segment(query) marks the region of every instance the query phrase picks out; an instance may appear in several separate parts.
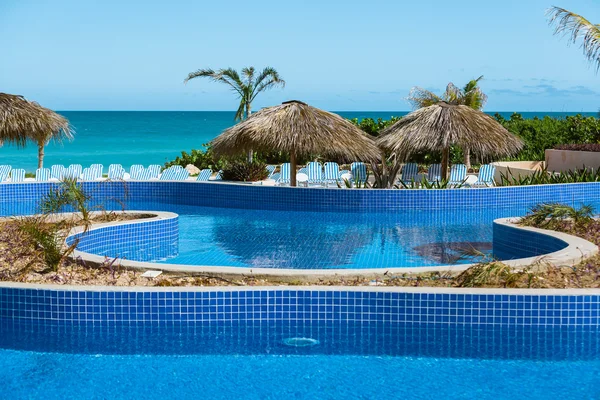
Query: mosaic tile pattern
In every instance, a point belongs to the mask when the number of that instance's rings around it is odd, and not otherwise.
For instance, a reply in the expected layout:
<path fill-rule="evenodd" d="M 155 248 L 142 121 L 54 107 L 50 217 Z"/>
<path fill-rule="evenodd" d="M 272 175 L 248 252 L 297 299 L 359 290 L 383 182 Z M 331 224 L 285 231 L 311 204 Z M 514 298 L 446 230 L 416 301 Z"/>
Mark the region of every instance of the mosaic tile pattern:
<path fill-rule="evenodd" d="M 98 255 L 135 261 L 158 261 L 177 256 L 179 247 L 179 238 L 178 217 L 161 219 L 101 227 L 85 232 L 78 233 L 67 238 L 67 244 L 71 245 L 77 241 L 77 250 Z"/>
<path fill-rule="evenodd" d="M 119 201 L 126 200 L 134 203 L 179 204 L 213 207 L 222 207 L 273 210 L 287 210 L 353 212 L 366 212 L 370 211 L 385 212 L 404 210 L 454 210 L 478 208 L 503 208 L 520 209 L 523 213 L 530 207 L 542 202 L 558 202 L 574 205 L 600 201 L 600 182 L 588 183 L 448 190 L 362 190 L 274 187 L 254 185 L 240 185 L 198 182 L 158 182 L 85 182 L 84 186 L 97 203 L 106 205 L 114 201 L 115 209 L 120 209 Z M 51 187 L 51 183 L 0 184 L 0 214 L 12 215 L 34 211 L 35 204 Z"/>
<path fill-rule="evenodd" d="M 554 237 L 536 232 L 522 230 L 515 227 L 493 223 L 493 242 L 494 256 L 499 259 L 504 260 L 533 257 L 558 251 L 565 248 L 569 245 L 562 240 Z"/>
<path fill-rule="evenodd" d="M 307 290 L 255 290 L 167 292 L 159 291 L 136 292 L 120 291 L 73 291 L 9 288 L 0 288 L 0 318 L 62 321 L 114 323 L 119 322 L 161 323 L 178 321 L 205 322 L 277 321 L 368 322 L 399 323 L 462 324 L 484 327 L 488 325 L 567 326 L 600 326 L 600 294 L 576 295 L 462 294 L 423 293 L 374 291 L 370 292 Z"/>

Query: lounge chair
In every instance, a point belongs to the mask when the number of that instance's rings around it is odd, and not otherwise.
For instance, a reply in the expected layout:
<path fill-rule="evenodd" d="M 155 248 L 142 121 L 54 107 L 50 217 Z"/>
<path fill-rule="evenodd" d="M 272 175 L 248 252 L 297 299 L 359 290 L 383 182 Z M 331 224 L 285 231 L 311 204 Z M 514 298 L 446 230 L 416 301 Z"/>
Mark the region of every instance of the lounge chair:
<path fill-rule="evenodd" d="M 125 171 L 121 164 L 112 164 L 109 166 L 108 173 L 108 179 L 111 180 L 120 180 L 124 179 Z"/>
<path fill-rule="evenodd" d="M 428 175 L 427 177 L 428 181 L 432 183 L 441 181 L 441 164 L 431 164 L 429 167 L 428 171 Z"/>
<path fill-rule="evenodd" d="M 135 180 L 139 180 L 140 174 L 144 169 L 144 166 L 142 165 L 137 164 L 131 166 L 130 169 L 129 176 L 130 174 L 130 179 Z"/>
<path fill-rule="evenodd" d="M 180 168 L 182 169 L 176 169 L 175 172 L 173 180 L 182 181 L 187 180 L 187 179 L 189 176 L 189 171 L 185 170 L 187 169 Z"/>
<path fill-rule="evenodd" d="M 308 184 L 320 184 L 324 183 L 323 176 L 323 165 L 319 162 L 309 162 L 306 168 L 306 173 L 308 177 Z"/>
<path fill-rule="evenodd" d="M 11 172 L 11 182 L 24 182 L 26 171 L 23 169 L 12 169 Z"/>
<path fill-rule="evenodd" d="M 205 169 L 201 170 L 197 177 L 196 181 L 209 181 L 212 175 L 212 170 L 210 169 Z"/>
<path fill-rule="evenodd" d="M 418 173 L 418 164 L 414 163 L 407 163 L 402 167 L 401 176 L 401 181 L 405 183 L 409 183 L 417 181 Z"/>
<path fill-rule="evenodd" d="M 339 164 L 335 162 L 326 162 L 324 165 L 324 181 L 326 185 L 331 184 L 336 184 L 340 179 L 340 171 Z"/>
<path fill-rule="evenodd" d="M 479 171 L 478 175 L 477 180 L 472 186 L 494 186 L 495 184 L 494 178 L 496 169 L 494 165 L 486 164 L 487 165 L 482 165 Z"/>
<path fill-rule="evenodd" d="M 219 180 L 219 181 L 223 180 L 222 175 L 223 171 L 221 170 L 219 170 L 216 175 L 213 179 L 214 180 Z"/>
<path fill-rule="evenodd" d="M 36 174 L 35 179 L 37 182 L 45 182 L 49 181 L 51 177 L 51 173 L 50 169 L 46 168 L 37 168 L 35 176 Z"/>
<path fill-rule="evenodd" d="M 63 179 L 65 175 L 66 169 L 63 165 L 53 165 L 51 168 L 51 179 L 59 180 Z"/>
<path fill-rule="evenodd" d="M 277 180 L 278 185 L 279 184 L 289 184 L 290 182 L 290 167 L 291 169 L 290 163 L 282 163 L 280 167 L 280 174 Z"/>
<path fill-rule="evenodd" d="M 466 165 L 462 164 L 454 164 L 456 165 L 452 165 L 450 173 L 449 184 L 452 186 L 462 185 L 465 181 L 466 180 L 467 170 Z"/>
<path fill-rule="evenodd" d="M 92 180 L 96 179 L 96 170 L 90 167 L 91 168 L 87 168 L 83 169 L 82 175 L 82 180 L 87 181 L 94 181 Z"/>
<path fill-rule="evenodd" d="M 8 180 L 9 175 L 12 168 L 10 165 L 1 165 L 0 168 L 0 182 L 2 182 Z"/>
<path fill-rule="evenodd" d="M 81 177 L 83 168 L 81 164 L 71 164 L 66 170 L 64 173 L 63 178 L 80 179 Z"/>
<path fill-rule="evenodd" d="M 276 168 L 276 166 L 272 165 L 267 165 L 266 168 L 268 175 L 267 179 L 271 179 L 275 172 Z"/>
<path fill-rule="evenodd" d="M 149 173 L 149 179 L 158 179 L 160 175 L 161 169 L 162 171 L 162 166 L 158 165 L 150 165 L 147 169 Z"/>
<path fill-rule="evenodd" d="M 104 168 L 102 164 L 92 164 L 90 167 L 90 168 L 93 172 L 94 179 L 98 179 L 102 178 L 103 174 L 103 168 Z"/>
<path fill-rule="evenodd" d="M 351 170 L 352 178 L 354 182 L 355 185 L 362 184 L 366 183 L 367 179 L 367 174 L 366 165 L 362 162 L 355 162 L 351 164 Z"/>

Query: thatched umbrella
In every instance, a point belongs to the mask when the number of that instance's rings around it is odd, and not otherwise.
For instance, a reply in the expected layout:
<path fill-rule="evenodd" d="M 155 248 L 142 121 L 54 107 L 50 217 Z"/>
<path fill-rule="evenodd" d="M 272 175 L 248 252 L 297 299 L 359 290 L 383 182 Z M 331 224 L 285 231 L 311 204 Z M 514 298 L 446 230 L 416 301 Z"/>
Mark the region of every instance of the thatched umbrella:
<path fill-rule="evenodd" d="M 484 156 L 505 156 L 514 154 L 522 148 L 523 144 L 521 139 L 509 132 L 500 124 L 487 114 L 464 105 L 455 105 L 441 102 L 430 106 L 419 109 L 409 114 L 394 124 L 381 131 L 377 142 L 383 148 L 395 154 L 400 159 L 407 160 L 412 154 L 425 151 L 436 151 L 442 153 L 442 178 L 447 180 L 448 172 L 450 147 L 456 145 L 462 148 L 469 148 L 474 153 Z"/>
<path fill-rule="evenodd" d="M 291 174 L 291 186 L 296 186 L 296 161 L 298 157 L 314 154 L 329 156 L 351 161 L 369 161 L 380 157 L 380 151 L 374 142 L 361 130 L 348 121 L 338 115 L 313 107 L 299 101 L 289 101 L 277 106 L 265 108 L 257 112 L 244 121 L 226 130 L 211 142 L 213 150 L 217 155 L 228 155 L 241 154 L 253 149 L 259 151 L 282 151 L 290 154 Z"/>
<path fill-rule="evenodd" d="M 37 143 L 38 147 L 38 167 L 42 168 L 43 164 L 44 150 L 45 145 L 51 140 L 58 141 L 65 139 L 71 140 L 73 137 L 73 132 L 67 119 L 51 110 L 41 106 L 37 103 L 28 101 L 21 96 L 0 93 L 0 143 L 11 143 L 23 148 L 29 140 L 33 141 Z"/>

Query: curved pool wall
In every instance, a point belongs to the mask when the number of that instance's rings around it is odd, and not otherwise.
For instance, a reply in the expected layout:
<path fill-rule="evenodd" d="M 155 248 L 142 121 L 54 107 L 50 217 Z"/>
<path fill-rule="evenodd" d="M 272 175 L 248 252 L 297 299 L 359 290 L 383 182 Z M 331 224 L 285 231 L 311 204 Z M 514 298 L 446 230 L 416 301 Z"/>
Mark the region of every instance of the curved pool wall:
<path fill-rule="evenodd" d="M 522 214 L 536 204 L 547 202 L 558 202 L 574 206 L 600 201 L 600 182 L 568 184 L 503 187 L 451 190 L 395 190 L 298 188 L 219 183 L 190 182 L 164 182 L 160 181 L 144 182 L 83 182 L 84 187 L 96 203 L 113 209 L 134 208 L 140 205 L 180 205 L 286 211 L 379 212 L 446 210 L 455 213 L 466 210 L 504 209 Z M 25 214 L 34 212 L 37 203 L 56 183 L 27 183 L 11 184 L 2 183 L 0 187 L 0 216 Z"/>
<path fill-rule="evenodd" d="M 558 359 L 597 359 L 600 355 L 600 292 L 596 290 L 512 290 L 336 287 L 270 288 L 143 288 L 44 286 L 2 283 L 0 287 L 0 347 L 22 350 L 120 354 L 159 353 L 172 354 L 217 353 L 221 354 L 278 353 L 374 354 L 443 357 Z M 294 337 L 316 339 L 319 345 L 300 349 L 284 345 L 285 340 Z"/>
<path fill-rule="evenodd" d="M 82 228 L 78 228 L 65 241 L 70 246 L 76 243 L 76 249 L 81 252 L 112 258 L 123 259 L 144 262 L 163 260 L 177 255 L 179 246 L 179 231 L 177 214 L 166 212 L 155 212 L 155 217 L 129 221 L 94 225 L 93 229 L 83 232 Z"/>

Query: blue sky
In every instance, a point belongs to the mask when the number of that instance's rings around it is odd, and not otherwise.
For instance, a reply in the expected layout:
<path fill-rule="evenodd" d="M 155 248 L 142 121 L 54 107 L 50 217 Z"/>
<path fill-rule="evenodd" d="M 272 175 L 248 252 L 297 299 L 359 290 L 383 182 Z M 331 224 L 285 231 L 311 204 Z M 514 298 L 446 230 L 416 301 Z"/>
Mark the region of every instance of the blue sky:
<path fill-rule="evenodd" d="M 409 110 L 405 99 L 411 87 L 416 85 L 440 92 L 450 81 L 462 86 L 470 78 L 485 75 L 482 87 L 489 96 L 487 111 L 596 111 L 600 106 L 600 77 L 584 58 L 578 46 L 568 44 L 567 39 L 554 36 L 545 19 L 545 10 L 552 5 L 551 0 L 457 1 L 348 1 L 309 0 L 290 2 L 278 0 L 211 2 L 192 0 L 151 1 L 115 0 L 92 1 L 72 0 L 0 0 L 0 91 L 21 94 L 56 110 L 235 110 L 237 105 L 232 93 L 220 85 L 200 79 L 184 85 L 183 80 L 188 72 L 204 67 L 275 67 L 288 83 L 284 90 L 276 89 L 257 98 L 254 109 L 292 99 L 299 99 L 328 110 Z M 562 1 L 558 5 L 584 15 L 593 22 L 600 23 L 600 3 L 596 1 Z"/>

